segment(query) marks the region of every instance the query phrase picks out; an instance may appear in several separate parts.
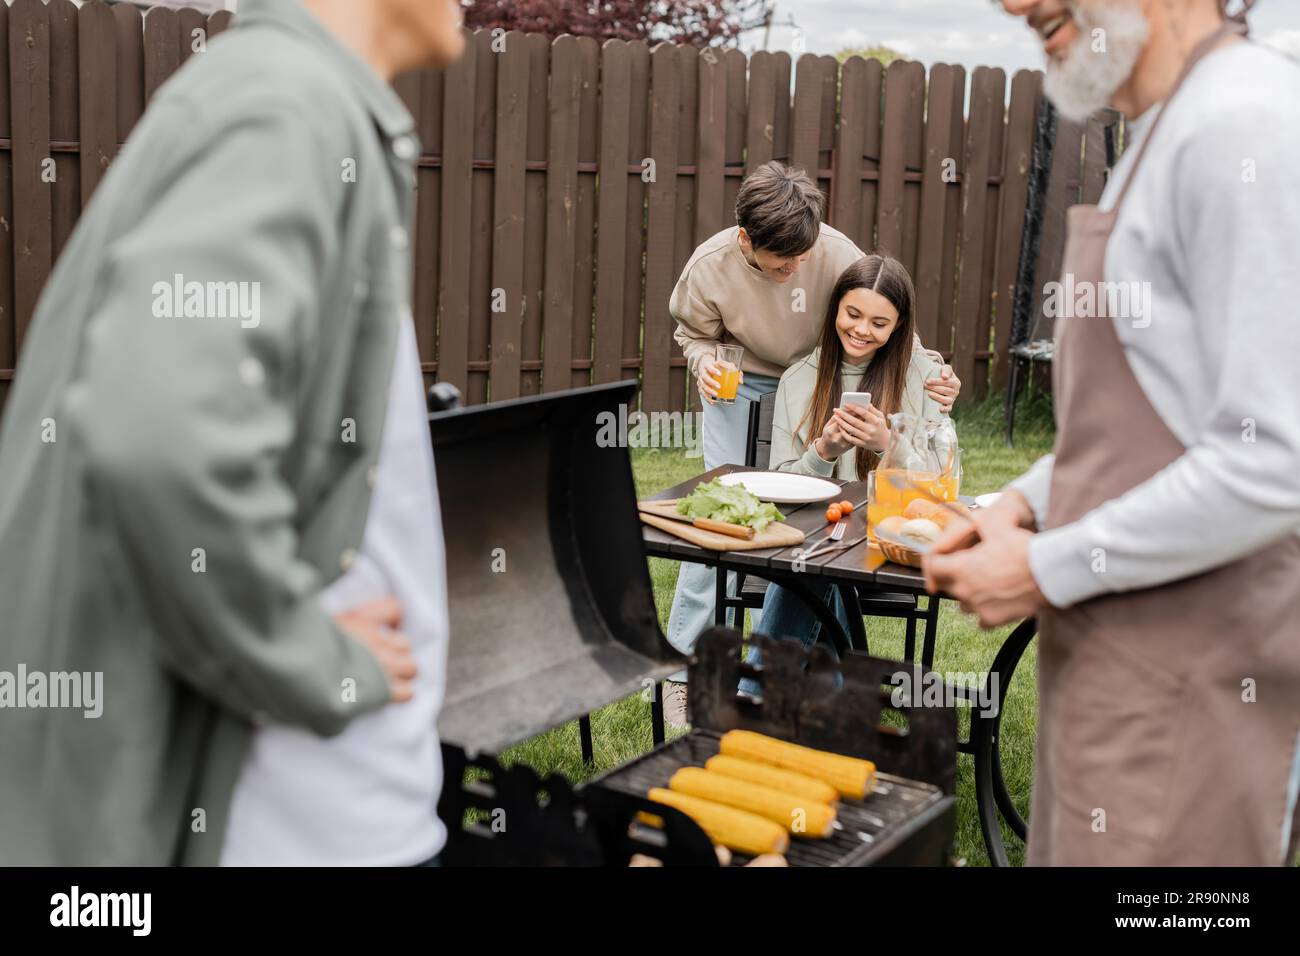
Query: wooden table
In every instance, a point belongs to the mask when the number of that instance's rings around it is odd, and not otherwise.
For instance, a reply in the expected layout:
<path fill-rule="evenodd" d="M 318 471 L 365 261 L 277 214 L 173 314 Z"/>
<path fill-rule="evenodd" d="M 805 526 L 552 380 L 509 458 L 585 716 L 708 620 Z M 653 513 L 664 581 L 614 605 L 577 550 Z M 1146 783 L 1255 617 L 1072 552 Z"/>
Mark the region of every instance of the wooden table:
<path fill-rule="evenodd" d="M 790 525 L 806 533 L 806 542 L 798 547 L 720 552 L 701 548 L 647 524 L 642 529 L 647 556 L 714 566 L 719 571 L 715 620 L 721 625 L 727 622 L 720 598 L 725 594 L 726 572 L 741 572 L 785 586 L 815 612 L 840 653 L 868 650 L 862 615 L 850 613 L 848 635 L 811 585 L 828 583 L 838 587 L 846 607 L 857 607 L 858 592 L 927 594 L 922 571 L 888 562 L 881 551 L 866 540 L 866 482 L 834 480 L 842 487 L 841 499 L 854 503 L 843 542 L 860 540 L 852 547 L 812 556 L 804 561 L 798 552 L 810 550 L 830 531 L 825 517 L 826 501 L 805 505 L 778 505 Z M 998 819 L 999 811 L 1022 841 L 1028 829 L 1007 791 L 1001 769 L 999 743 L 1000 715 L 1017 662 L 1036 633 L 1036 622 L 1030 618 L 1014 628 L 997 653 L 985 681 L 997 680 L 998 705 L 996 715 L 985 717 L 972 707 L 970 740 L 958 742 L 958 749 L 974 757 L 977 806 L 984 838 L 993 866 L 1009 865 Z M 655 495 L 652 500 L 684 497 L 699 484 L 725 474 L 758 470 L 729 465 L 716 468 Z M 934 636 L 927 635 L 919 662 L 927 669 L 933 668 Z M 978 699 L 974 690 L 957 685 L 955 694 L 969 700 Z M 915 652 L 909 640 L 904 658 L 911 663 Z"/>
<path fill-rule="evenodd" d="M 828 582 L 840 588 L 847 608 L 853 606 L 848 600 L 853 589 L 926 594 L 922 571 L 888 562 L 881 551 L 866 540 L 866 482 L 830 479 L 843 488 L 840 500 L 850 500 L 855 510 L 841 522 L 847 525 L 841 544 L 857 542 L 852 548 L 829 550 L 802 561 L 800 554 L 811 550 L 829 534 L 831 528 L 824 516 L 829 500 L 806 505 L 778 505 L 790 525 L 806 533 L 806 542 L 796 547 L 718 552 L 701 548 L 666 532 L 648 526 L 642 527 L 646 551 L 651 556 L 708 565 L 759 577 L 789 588 L 813 609 L 841 653 L 847 649 L 867 651 L 867 641 L 860 616 L 850 615 L 850 634 L 846 634 L 835 616 L 809 585 Z M 726 474 L 758 470 L 741 466 L 726 466 L 716 468 L 655 495 L 650 500 L 678 498 L 688 494 L 695 486 Z M 929 645 L 922 650 L 922 664 L 930 667 L 933 647 Z M 719 606 L 715 622 L 725 624 L 724 609 Z"/>

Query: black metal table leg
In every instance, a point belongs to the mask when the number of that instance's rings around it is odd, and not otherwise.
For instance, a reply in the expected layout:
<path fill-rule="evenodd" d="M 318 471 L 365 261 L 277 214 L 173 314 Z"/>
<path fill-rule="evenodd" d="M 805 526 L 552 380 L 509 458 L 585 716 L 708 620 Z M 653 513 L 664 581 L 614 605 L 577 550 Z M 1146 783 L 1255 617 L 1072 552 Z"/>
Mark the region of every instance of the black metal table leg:
<path fill-rule="evenodd" d="M 1002 770 L 1000 754 L 1000 730 L 995 728 L 991 748 L 993 767 L 992 778 L 995 801 L 1002 815 L 1018 838 L 1023 841 L 1027 840 L 1027 821 L 1021 816 L 1010 795 Z"/>
<path fill-rule="evenodd" d="M 590 764 L 594 762 L 594 751 L 592 735 L 592 731 L 589 714 L 579 717 L 579 727 L 583 764 Z"/>
<path fill-rule="evenodd" d="M 1013 831 L 1023 838 L 1027 831 L 1026 823 L 1015 807 L 1003 778 L 998 748 L 1001 714 L 1015 669 L 1024 651 L 1037 632 L 1036 620 L 1028 619 L 1017 626 L 999 649 L 989 673 L 990 677 L 998 675 L 998 700 L 996 714 L 982 717 L 973 707 L 971 714 L 971 739 L 974 761 L 977 808 L 982 833 L 991 864 L 995 866 L 1008 866 L 1009 862 L 998 820 L 999 812 L 1006 818 Z"/>
<path fill-rule="evenodd" d="M 937 641 L 937 630 L 940 599 L 936 596 L 931 595 L 928 599 L 922 643 L 922 652 L 921 661 L 924 667 L 928 669 L 933 668 L 933 659 Z"/>
<path fill-rule="evenodd" d="M 858 599 L 856 585 L 837 582 L 836 587 L 846 610 L 849 623 L 849 631 L 848 638 L 852 648 L 863 653 L 869 653 L 868 640 Z"/>
<path fill-rule="evenodd" d="M 657 746 L 665 741 L 665 725 L 663 699 L 663 682 L 655 681 L 651 690 L 651 705 L 652 743 Z"/>
<path fill-rule="evenodd" d="M 1002 815 L 1016 835 L 1023 840 L 1027 838 L 1027 823 L 1015 806 L 1008 789 L 1002 772 L 1000 753 L 1000 722 L 1003 708 L 1015 670 L 1026 648 L 1037 632 L 1036 621 L 1032 619 L 1021 624 L 1009 637 L 1000 654 L 1006 653 L 1002 664 L 995 658 L 995 665 L 1000 675 L 998 711 L 992 723 L 989 741 L 992 761 L 992 778 L 995 800 Z"/>
<path fill-rule="evenodd" d="M 837 652 L 842 655 L 852 648 L 850 637 L 825 601 L 819 597 L 805 582 L 807 575 L 774 571 L 769 569 L 757 569 L 746 566 L 743 570 L 745 574 L 776 584 L 789 590 L 813 612 L 833 643 Z M 724 563 L 712 564 L 715 569 L 715 624 L 719 626 L 730 626 L 729 609 L 725 607 L 727 575 L 733 570 Z M 860 614 L 857 618 L 858 628 L 854 628 L 854 615 L 850 614 L 850 631 L 861 631 L 860 639 L 865 647 L 866 637 Z M 844 588 L 852 589 L 852 585 L 835 585 Z M 736 626 L 743 627 L 742 619 Z"/>
<path fill-rule="evenodd" d="M 727 595 L 726 584 L 728 575 L 726 567 L 718 564 L 714 569 L 715 573 L 715 624 L 719 626 L 730 626 L 730 614 L 726 603 Z"/>
<path fill-rule="evenodd" d="M 833 644 L 838 655 L 843 656 L 851 649 L 850 640 L 843 627 L 824 599 L 820 598 L 804 581 L 800 575 L 775 572 L 768 569 L 750 570 L 746 572 L 787 589 L 806 605 L 814 614 L 822 626 L 824 634 L 828 635 Z M 777 638 L 785 637 L 782 635 L 768 635 Z M 862 622 L 859 616 L 859 628 Z M 850 614 L 850 622 L 854 615 Z"/>

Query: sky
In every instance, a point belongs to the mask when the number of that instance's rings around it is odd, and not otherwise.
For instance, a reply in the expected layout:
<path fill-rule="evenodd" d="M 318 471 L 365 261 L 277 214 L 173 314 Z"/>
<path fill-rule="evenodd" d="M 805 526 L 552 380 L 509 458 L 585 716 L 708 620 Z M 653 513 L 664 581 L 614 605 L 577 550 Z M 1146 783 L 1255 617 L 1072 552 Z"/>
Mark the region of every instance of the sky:
<path fill-rule="evenodd" d="M 979 65 L 999 66 L 1011 73 L 1022 68 L 1041 69 L 1044 61 L 1040 43 L 1021 20 L 1007 15 L 995 0 L 777 0 L 775 21 L 784 25 L 773 27 L 768 49 L 797 53 L 800 39 L 788 22 L 797 23 L 806 52 L 831 55 L 846 47 L 887 46 L 928 65 L 939 62 L 960 63 L 969 69 Z M 1259 0 L 1250 17 L 1253 38 L 1300 56 L 1300 0 Z M 740 46 L 747 51 L 763 48 L 763 30 L 745 35 Z"/>
<path fill-rule="evenodd" d="M 833 55 L 842 49 L 884 45 L 928 66 L 938 62 L 959 63 L 969 70 L 978 65 L 1001 66 L 1009 75 L 1022 68 L 1041 69 L 1044 61 L 1040 43 L 1021 21 L 1004 13 L 998 0 L 776 0 L 775 23 L 768 38 L 768 49 Z M 1300 0 L 1259 0 L 1250 17 L 1254 38 L 1300 57 Z M 236 8 L 236 0 L 162 0 L 175 5 L 191 5 L 205 9 Z M 740 45 L 747 53 L 764 47 L 765 33 L 762 29 L 745 34 Z"/>

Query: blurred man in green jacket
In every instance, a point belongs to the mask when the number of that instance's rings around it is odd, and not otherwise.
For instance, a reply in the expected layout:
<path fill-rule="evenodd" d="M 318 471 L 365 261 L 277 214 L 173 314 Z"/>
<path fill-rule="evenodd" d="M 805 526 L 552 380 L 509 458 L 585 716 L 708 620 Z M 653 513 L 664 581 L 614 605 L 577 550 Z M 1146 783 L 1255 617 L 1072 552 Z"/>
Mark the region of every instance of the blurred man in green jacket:
<path fill-rule="evenodd" d="M 440 771 L 434 728 L 447 641 L 441 533 L 408 297 L 414 170 L 420 151 L 408 113 L 386 82 L 399 71 L 454 61 L 464 45 L 455 0 L 242 0 L 235 26 L 164 86 L 79 222 L 36 310 L 0 435 L 0 864 L 142 864 L 240 862 L 415 863 L 436 853 L 444 837 L 433 811 Z M 410 790 L 410 770 L 393 769 L 400 806 L 342 807 L 323 798 L 359 750 L 386 763 L 350 768 L 364 777 L 406 762 L 422 779 Z M 365 736 L 336 751 L 317 735 L 347 734 L 368 720 Z M 388 828 L 358 835 L 348 809 Z M 236 790 L 239 842 L 233 858 L 227 844 Z M 321 838 L 350 832 L 352 843 Z"/>

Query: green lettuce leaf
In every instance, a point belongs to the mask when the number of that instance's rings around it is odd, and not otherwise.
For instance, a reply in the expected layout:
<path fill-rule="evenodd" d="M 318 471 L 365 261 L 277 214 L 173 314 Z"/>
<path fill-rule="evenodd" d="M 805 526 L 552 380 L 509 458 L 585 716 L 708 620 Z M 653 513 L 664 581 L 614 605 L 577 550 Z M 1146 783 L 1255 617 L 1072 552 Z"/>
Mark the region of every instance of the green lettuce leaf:
<path fill-rule="evenodd" d="M 717 478 L 707 483 L 697 486 L 691 494 L 678 502 L 677 509 L 680 514 L 692 518 L 705 518 L 748 526 L 760 534 L 772 521 L 785 521 L 784 516 L 773 503 L 763 502 L 739 484 L 725 485 Z"/>

